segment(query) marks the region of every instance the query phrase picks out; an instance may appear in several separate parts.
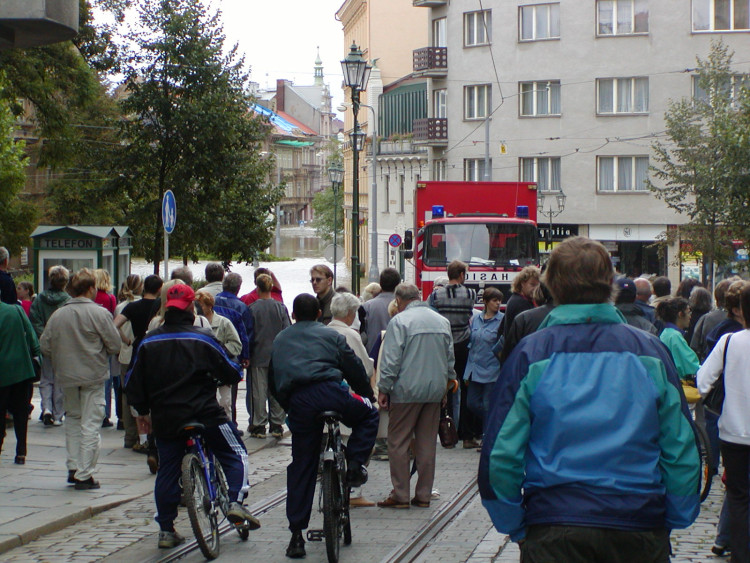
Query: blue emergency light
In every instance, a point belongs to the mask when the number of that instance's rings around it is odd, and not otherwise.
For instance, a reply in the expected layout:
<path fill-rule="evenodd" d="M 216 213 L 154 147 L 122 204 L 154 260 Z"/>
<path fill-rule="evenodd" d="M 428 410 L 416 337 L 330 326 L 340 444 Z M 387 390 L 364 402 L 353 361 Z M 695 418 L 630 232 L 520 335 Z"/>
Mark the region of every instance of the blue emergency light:
<path fill-rule="evenodd" d="M 432 208 L 432 218 L 435 219 L 444 218 L 444 206 L 442 205 L 433 205 Z"/>
<path fill-rule="evenodd" d="M 517 206 L 516 211 L 516 217 L 522 219 L 528 219 L 529 217 L 529 207 L 527 206 Z"/>

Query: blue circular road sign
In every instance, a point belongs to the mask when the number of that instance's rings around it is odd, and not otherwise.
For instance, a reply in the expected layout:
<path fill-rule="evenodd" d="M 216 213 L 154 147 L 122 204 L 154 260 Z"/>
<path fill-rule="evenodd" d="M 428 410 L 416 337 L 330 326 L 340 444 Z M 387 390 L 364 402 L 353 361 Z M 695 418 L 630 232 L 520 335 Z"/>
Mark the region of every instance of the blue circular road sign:
<path fill-rule="evenodd" d="M 177 214 L 176 209 L 176 202 L 174 194 L 171 190 L 167 190 L 163 196 L 162 205 L 162 220 L 165 232 L 171 234 L 175 227 Z"/>
<path fill-rule="evenodd" d="M 402 239 L 400 235 L 396 234 L 392 234 L 389 238 L 389 242 L 390 246 L 395 248 L 400 246 L 402 242 Z"/>

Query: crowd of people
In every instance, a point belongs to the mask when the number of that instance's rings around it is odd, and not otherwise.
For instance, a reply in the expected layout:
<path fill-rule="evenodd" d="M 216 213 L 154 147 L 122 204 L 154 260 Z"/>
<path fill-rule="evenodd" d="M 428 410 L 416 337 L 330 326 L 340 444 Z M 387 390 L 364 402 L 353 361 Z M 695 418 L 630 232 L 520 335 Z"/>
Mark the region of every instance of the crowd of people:
<path fill-rule="evenodd" d="M 727 491 L 713 552 L 718 555 L 732 553 L 733 561 L 750 561 L 750 423 L 745 406 L 750 391 L 745 344 L 750 335 L 750 284 L 738 278 L 717 283 L 713 295 L 696 280 L 683 280 L 673 294 L 669 277 L 617 277 L 605 247 L 584 237 L 571 237 L 556 247 L 543 271 L 530 265 L 517 272 L 508 297 L 492 286 L 478 292 L 465 284 L 468 265 L 454 260 L 427 296 L 389 267 L 357 297 L 335 283 L 332 271 L 322 263 L 310 268 L 311 293 L 295 297 L 290 320 L 279 281 L 267 267 L 254 270 L 255 290 L 240 297 L 241 277 L 215 262 L 205 266 L 205 283 L 195 283 L 189 268 L 176 268 L 167 282 L 158 276 L 129 276 L 115 297 L 107 271 L 83 269 L 71 275 L 61 264 L 48 269 L 48 287 L 35 297 L 32 284 L 14 284 L 7 273 L 8 251 L 0 250 L 0 374 L 0 407 L 15 420 L 16 463 L 24 464 L 32 384 L 38 379 L 42 407 L 39 417 L 45 427 L 63 426 L 66 434 L 68 481 L 77 491 L 100 487 L 95 477 L 101 428 L 114 424 L 125 433 L 123 446 L 144 454 L 155 479 L 159 547 L 170 549 L 184 540 L 174 527 L 179 501 L 180 425 L 195 419 L 207 426 L 206 437 L 226 471 L 232 502 L 229 519 L 261 526 L 242 504 L 248 492 L 245 432 L 253 439 L 282 438 L 286 423 L 292 436 L 292 461 L 287 470 L 287 516 L 292 536 L 285 553 L 291 558 L 305 557 L 304 532 L 311 516 L 322 430 L 321 411 L 337 411 L 351 431 L 346 450 L 351 507 L 427 508 L 437 496 L 436 455 L 441 417 L 450 417 L 457 426 L 461 448 L 478 451 L 479 481 L 483 503 L 497 529 L 520 543 L 524 562 L 609 560 L 668 561 L 670 529 L 690 526 L 697 516 L 699 459 L 692 425 L 704 423 L 712 446 L 711 472 L 724 471 Z M 723 377 L 727 399 L 721 416 L 706 411 L 695 421 L 684 399 L 683 385 L 695 385 L 704 396 Z M 364 494 L 370 460 L 388 461 L 392 489 L 381 501 L 370 501 Z M 238 382 L 246 378 L 247 426 L 237 418 Z"/>

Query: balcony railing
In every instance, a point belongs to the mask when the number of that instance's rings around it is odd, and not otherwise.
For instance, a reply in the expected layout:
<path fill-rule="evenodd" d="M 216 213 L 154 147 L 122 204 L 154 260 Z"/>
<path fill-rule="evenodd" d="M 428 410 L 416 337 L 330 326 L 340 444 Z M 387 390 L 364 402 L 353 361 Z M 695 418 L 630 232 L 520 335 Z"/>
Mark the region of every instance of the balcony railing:
<path fill-rule="evenodd" d="M 423 76 L 439 77 L 446 76 L 448 71 L 448 62 L 447 47 L 425 47 L 413 51 L 413 71 Z"/>
<path fill-rule="evenodd" d="M 413 121 L 413 130 L 414 142 L 419 144 L 438 145 L 446 145 L 448 141 L 448 122 L 447 118 L 426 118 L 424 119 L 418 119 Z"/>

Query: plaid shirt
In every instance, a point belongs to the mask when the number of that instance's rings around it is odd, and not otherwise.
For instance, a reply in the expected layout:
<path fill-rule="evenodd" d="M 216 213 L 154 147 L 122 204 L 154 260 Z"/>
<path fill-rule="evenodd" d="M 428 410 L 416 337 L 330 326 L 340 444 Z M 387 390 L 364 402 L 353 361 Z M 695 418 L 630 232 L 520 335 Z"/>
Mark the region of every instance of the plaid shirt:
<path fill-rule="evenodd" d="M 452 335 L 454 344 L 462 342 L 470 338 L 470 323 L 473 313 L 476 300 L 476 291 L 461 284 L 449 284 L 449 285 L 435 289 L 429 298 L 428 303 L 450 322 Z"/>

